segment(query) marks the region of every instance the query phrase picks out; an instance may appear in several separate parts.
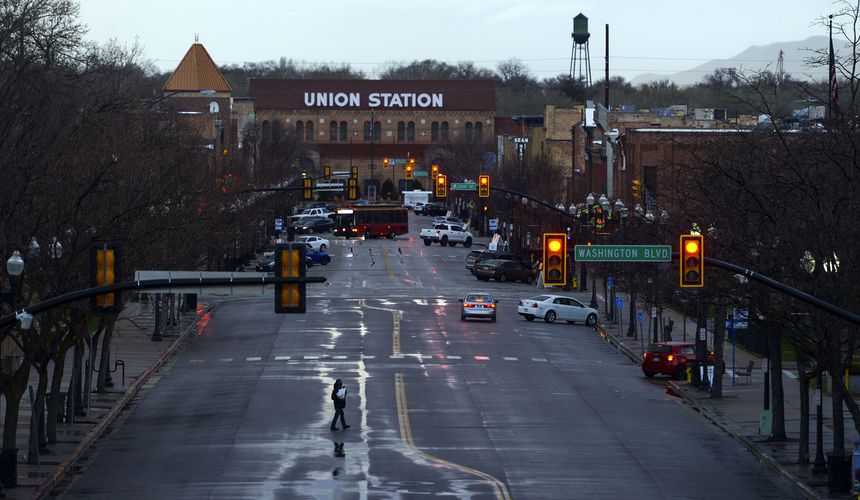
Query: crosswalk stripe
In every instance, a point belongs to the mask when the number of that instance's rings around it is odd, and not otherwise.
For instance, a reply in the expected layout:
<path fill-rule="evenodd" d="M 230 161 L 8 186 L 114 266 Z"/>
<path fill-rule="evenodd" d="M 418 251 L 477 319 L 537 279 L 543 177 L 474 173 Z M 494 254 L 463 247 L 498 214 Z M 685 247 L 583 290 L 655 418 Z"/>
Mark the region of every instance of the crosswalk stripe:
<path fill-rule="evenodd" d="M 347 356 L 339 355 L 338 356 L 334 356 L 331 358 L 336 359 L 347 359 Z"/>
<path fill-rule="evenodd" d="M 475 360 L 484 361 L 490 360 L 489 356 L 477 355 L 473 357 Z"/>
<path fill-rule="evenodd" d="M 317 356 L 305 355 L 303 358 L 303 359 L 308 360 L 317 360 L 321 357 Z"/>
<path fill-rule="evenodd" d="M 463 359 L 459 356 L 455 356 L 451 355 L 453 356 L 448 356 L 445 358 L 450 359 L 454 359 L 458 360 Z"/>
<path fill-rule="evenodd" d="M 548 360 L 544 358 L 531 358 L 532 361 L 537 362 L 548 362 Z"/>
<path fill-rule="evenodd" d="M 290 360 L 291 358 L 291 356 L 276 356 L 275 355 L 274 360 L 279 361 Z"/>
<path fill-rule="evenodd" d="M 249 357 L 245 359 L 247 360 L 245 361 L 259 361 L 263 358 L 259 357 Z"/>
<path fill-rule="evenodd" d="M 519 359 L 516 357 L 503 357 L 504 360 L 509 361 L 516 361 Z"/>
<path fill-rule="evenodd" d="M 376 358 L 376 356 L 374 355 L 362 355 L 361 358 L 363 359 L 367 359 L 371 360 Z"/>
<path fill-rule="evenodd" d="M 204 363 L 204 360 L 200 359 L 193 359 L 188 362 L 191 364 L 200 364 Z"/>
<path fill-rule="evenodd" d="M 219 361 L 224 362 L 232 362 L 233 360 L 233 358 L 220 358 Z"/>

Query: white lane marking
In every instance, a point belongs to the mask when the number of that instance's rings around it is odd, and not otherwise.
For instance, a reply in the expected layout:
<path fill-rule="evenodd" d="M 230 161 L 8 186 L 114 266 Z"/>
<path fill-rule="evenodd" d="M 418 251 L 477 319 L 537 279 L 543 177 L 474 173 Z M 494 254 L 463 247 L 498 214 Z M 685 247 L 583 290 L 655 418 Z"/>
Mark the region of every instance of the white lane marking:
<path fill-rule="evenodd" d="M 290 360 L 291 358 L 291 356 L 276 356 L 275 355 L 274 360 L 279 361 Z"/>
<path fill-rule="evenodd" d="M 303 359 L 308 360 L 317 360 L 321 358 L 319 356 L 315 356 L 305 355 L 303 358 Z"/>
<path fill-rule="evenodd" d="M 461 358 L 460 356 L 456 356 L 452 355 L 453 356 L 447 356 L 447 359 L 451 359 L 460 360 Z"/>
<path fill-rule="evenodd" d="M 393 354 L 388 356 L 391 359 L 403 359 L 404 355 L 400 354 Z"/>
<path fill-rule="evenodd" d="M 219 361 L 224 362 L 232 362 L 233 360 L 233 358 L 220 358 Z"/>
<path fill-rule="evenodd" d="M 341 355 L 337 355 L 339 356 L 334 356 L 331 358 L 336 359 L 347 359 L 347 356 Z"/>
<path fill-rule="evenodd" d="M 366 288 L 367 286 L 367 280 L 362 280 L 362 288 Z"/>
<path fill-rule="evenodd" d="M 364 359 L 374 359 L 377 357 L 374 355 L 362 355 L 361 358 Z"/>
<path fill-rule="evenodd" d="M 191 364 L 203 364 L 204 362 L 204 360 L 200 359 L 193 359 L 188 362 Z"/>
<path fill-rule="evenodd" d="M 518 358 L 516 357 L 503 357 L 504 360 L 509 361 L 518 361 Z"/>
<path fill-rule="evenodd" d="M 480 361 L 487 361 L 491 359 L 488 356 L 478 355 L 477 355 L 473 357 L 475 358 L 473 359 Z"/>
<path fill-rule="evenodd" d="M 789 370 L 783 370 L 783 374 L 788 377 L 792 379 L 796 379 L 797 378 L 797 374 Z"/>
<path fill-rule="evenodd" d="M 414 302 L 418 305 L 428 305 L 428 303 L 426 299 L 414 299 Z"/>
<path fill-rule="evenodd" d="M 246 361 L 259 361 L 263 358 L 259 357 L 248 357 L 247 356 Z"/>
<path fill-rule="evenodd" d="M 537 362 L 548 362 L 548 360 L 544 358 L 531 358 L 532 361 Z"/>

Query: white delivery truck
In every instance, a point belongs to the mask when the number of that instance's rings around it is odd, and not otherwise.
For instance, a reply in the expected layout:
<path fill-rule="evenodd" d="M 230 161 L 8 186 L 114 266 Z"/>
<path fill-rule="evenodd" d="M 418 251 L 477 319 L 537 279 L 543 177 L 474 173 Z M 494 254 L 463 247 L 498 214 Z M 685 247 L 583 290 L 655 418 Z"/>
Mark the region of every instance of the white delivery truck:
<path fill-rule="evenodd" d="M 418 203 L 426 204 L 429 200 L 432 193 L 431 191 L 412 190 L 414 191 L 403 191 L 403 207 L 413 208 Z"/>

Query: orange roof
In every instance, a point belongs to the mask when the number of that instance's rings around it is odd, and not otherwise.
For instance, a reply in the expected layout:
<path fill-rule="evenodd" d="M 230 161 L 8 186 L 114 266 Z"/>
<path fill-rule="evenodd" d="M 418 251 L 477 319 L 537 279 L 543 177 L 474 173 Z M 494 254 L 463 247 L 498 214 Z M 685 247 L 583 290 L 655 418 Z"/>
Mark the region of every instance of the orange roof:
<path fill-rule="evenodd" d="M 190 91 L 213 90 L 220 92 L 232 92 L 230 85 L 219 70 L 202 44 L 195 43 L 190 48 L 164 86 L 163 91 Z"/>

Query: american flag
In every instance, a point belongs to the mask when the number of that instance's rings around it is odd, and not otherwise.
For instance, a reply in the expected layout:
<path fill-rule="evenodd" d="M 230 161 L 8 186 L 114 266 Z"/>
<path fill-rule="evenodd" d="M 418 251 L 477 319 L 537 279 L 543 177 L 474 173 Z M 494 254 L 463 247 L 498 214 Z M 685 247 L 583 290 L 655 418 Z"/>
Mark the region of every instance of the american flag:
<path fill-rule="evenodd" d="M 838 85 L 834 51 L 832 37 L 832 21 L 831 23 L 831 30 L 829 44 L 829 70 L 830 92 L 830 109 L 831 117 L 835 117 L 839 112 L 839 108 Z"/>

